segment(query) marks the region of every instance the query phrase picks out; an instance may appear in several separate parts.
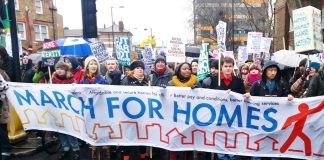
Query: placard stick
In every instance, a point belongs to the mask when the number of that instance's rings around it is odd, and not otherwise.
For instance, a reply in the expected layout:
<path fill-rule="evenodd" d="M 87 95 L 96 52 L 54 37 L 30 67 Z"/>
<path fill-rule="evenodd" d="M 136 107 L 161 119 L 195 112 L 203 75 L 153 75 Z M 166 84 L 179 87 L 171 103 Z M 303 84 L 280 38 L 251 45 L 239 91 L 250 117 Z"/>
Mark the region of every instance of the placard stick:
<path fill-rule="evenodd" d="M 50 84 L 52 84 L 52 76 L 50 68 L 50 66 L 48 66 L 49 80 Z"/>

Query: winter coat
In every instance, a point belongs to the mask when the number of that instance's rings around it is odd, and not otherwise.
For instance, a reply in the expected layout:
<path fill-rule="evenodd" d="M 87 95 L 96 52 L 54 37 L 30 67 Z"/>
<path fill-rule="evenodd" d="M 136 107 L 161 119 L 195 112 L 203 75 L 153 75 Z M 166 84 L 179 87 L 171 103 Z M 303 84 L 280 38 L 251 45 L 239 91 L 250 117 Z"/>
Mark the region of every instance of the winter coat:
<path fill-rule="evenodd" d="M 0 100 L 0 124 L 5 124 L 9 122 L 10 118 L 9 115 L 10 117 L 10 108 L 9 108 L 7 99 L 3 100 Z M 4 70 L 0 69 L 0 80 L 10 81 L 9 77 Z"/>
<path fill-rule="evenodd" d="M 290 89 L 292 94 L 295 96 L 293 97 L 300 98 L 305 97 L 305 92 L 307 92 L 307 89 L 312 78 L 311 76 L 311 78 L 305 81 L 300 78 L 296 81 L 295 82 L 291 87 Z"/>
<path fill-rule="evenodd" d="M 21 81 L 24 82 L 24 80 L 28 80 L 24 78 L 26 77 L 24 76 L 28 76 L 30 79 L 30 74 L 29 76 L 27 75 L 26 75 L 28 71 L 29 74 L 32 73 L 28 70 L 32 70 L 32 60 L 28 59 L 28 63 L 27 64 L 23 64 L 21 67 Z"/>
<path fill-rule="evenodd" d="M 36 72 L 33 77 L 32 80 L 33 83 L 46 83 L 47 82 L 45 77 L 45 73 L 42 71 L 38 71 L 40 72 Z"/>
<path fill-rule="evenodd" d="M 155 72 L 153 72 L 153 74 L 149 77 L 151 77 L 152 85 L 153 86 L 160 86 L 162 87 L 167 86 L 168 82 L 172 79 L 172 74 L 167 68 L 164 73 L 160 75 Z"/>
<path fill-rule="evenodd" d="M 105 78 L 108 84 L 111 85 L 121 85 L 121 78 L 122 74 L 120 70 L 116 70 L 111 72 L 106 72 Z"/>
<path fill-rule="evenodd" d="M 143 81 L 140 81 L 135 78 L 131 76 L 128 76 L 126 77 L 122 80 L 121 85 L 125 85 L 128 86 L 126 85 L 133 86 L 148 86 L 149 84 L 149 79 L 146 75 L 145 78 L 144 77 Z"/>
<path fill-rule="evenodd" d="M 28 69 L 25 73 L 25 74 L 21 80 L 22 82 L 27 83 L 33 83 L 33 81 L 32 81 L 35 74 L 34 70 L 31 68 L 32 69 Z"/>
<path fill-rule="evenodd" d="M 235 76 L 232 76 L 232 80 L 228 86 L 227 87 L 225 83 L 222 79 L 221 81 L 221 85 L 219 87 L 218 84 L 218 74 L 217 76 L 209 77 L 211 79 L 205 80 L 203 82 L 203 87 L 206 88 L 221 90 L 229 90 L 229 89 L 234 92 L 242 94 L 246 93 L 245 92 L 245 88 L 243 82 L 243 80 Z M 209 80 L 210 82 L 210 84 L 208 86 Z"/>
<path fill-rule="evenodd" d="M 288 96 L 289 90 L 289 85 L 282 80 L 281 79 L 281 74 L 280 69 L 277 63 L 273 61 L 269 61 L 264 65 L 263 70 L 262 79 L 256 82 L 252 85 L 251 90 L 250 92 L 251 96 L 269 96 L 280 97 L 284 97 Z M 275 83 L 275 86 L 272 93 L 269 93 L 269 90 L 267 86 L 266 85 L 267 80 L 266 77 L 266 71 L 269 66 L 275 66 L 277 69 L 277 73 L 274 79 Z"/>
<path fill-rule="evenodd" d="M 322 67 L 322 68 L 319 72 L 315 74 L 310 83 L 308 89 L 306 96 L 308 97 L 319 96 L 324 95 L 324 67 Z"/>
<path fill-rule="evenodd" d="M 68 56 L 68 57 L 65 58 L 68 59 L 70 62 L 72 66 L 72 70 L 71 68 L 73 74 L 73 78 L 77 81 L 78 84 L 80 84 L 84 77 L 84 71 L 81 66 L 78 60 L 76 60 L 78 59 L 72 56 Z"/>
<path fill-rule="evenodd" d="M 107 82 L 103 76 L 99 75 L 100 76 L 97 76 L 94 80 L 92 84 L 107 84 Z M 89 84 L 89 82 L 85 77 L 81 82 L 80 84 Z"/>
<path fill-rule="evenodd" d="M 13 64 L 14 62 L 13 63 L 13 58 L 11 57 L 9 57 L 5 59 L 4 58 L 2 66 L 0 66 L 1 69 L 5 70 L 6 74 L 10 77 L 10 81 L 11 79 L 12 81 L 16 79 L 14 76 Z"/>

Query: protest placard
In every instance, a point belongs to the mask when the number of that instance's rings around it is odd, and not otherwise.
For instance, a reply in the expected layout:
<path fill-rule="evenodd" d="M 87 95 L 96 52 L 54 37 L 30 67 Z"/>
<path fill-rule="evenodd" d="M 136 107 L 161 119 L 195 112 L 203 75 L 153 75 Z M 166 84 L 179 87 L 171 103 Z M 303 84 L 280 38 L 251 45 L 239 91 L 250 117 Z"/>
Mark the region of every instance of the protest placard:
<path fill-rule="evenodd" d="M 104 44 L 105 43 L 99 42 L 94 42 L 96 43 L 91 43 L 90 46 L 92 52 L 94 56 L 98 59 L 99 63 L 102 63 L 106 61 L 104 60 L 107 60 L 109 56 L 108 51 L 107 53 L 106 48 Z"/>
<path fill-rule="evenodd" d="M 210 71 L 208 57 L 210 51 L 209 50 L 210 46 L 209 43 L 202 43 L 202 48 L 201 46 L 199 58 L 198 65 L 197 77 L 199 81 L 204 80 L 210 73 Z"/>
<path fill-rule="evenodd" d="M 185 44 L 183 43 L 181 38 L 177 37 L 171 37 L 171 39 L 168 43 L 167 45 L 167 49 L 166 58 L 167 62 L 173 62 L 180 63 L 185 62 Z"/>
<path fill-rule="evenodd" d="M 56 42 L 54 41 L 51 41 L 43 43 L 43 50 L 41 52 L 42 56 L 42 60 L 45 66 L 53 66 L 59 61 L 61 54 L 60 49 L 58 49 L 58 46 Z"/>
<path fill-rule="evenodd" d="M 238 61 L 241 62 L 246 62 L 244 61 L 248 60 L 248 58 L 247 47 L 245 46 L 239 46 L 238 49 Z"/>
<path fill-rule="evenodd" d="M 216 27 L 217 37 L 217 41 L 218 49 L 222 51 L 226 51 L 226 43 L 225 45 L 226 39 L 226 26 L 227 26 L 226 22 L 220 21 L 219 21 L 217 26 Z"/>
<path fill-rule="evenodd" d="M 307 6 L 307 7 L 300 8 L 295 10 L 293 10 L 293 19 L 294 35 L 294 39 L 295 51 L 297 52 L 316 51 L 322 51 L 322 37 L 321 30 L 321 12 L 320 10 L 316 8 L 311 6 Z"/>
<path fill-rule="evenodd" d="M 97 146 L 117 145 L 122 146 L 152 146 L 175 151 L 184 151 L 191 150 L 260 157 L 285 157 L 305 159 L 320 159 L 324 157 L 324 135 L 323 111 L 324 107 L 323 96 L 299 99 L 288 101 L 286 97 L 256 97 L 244 98 L 243 95 L 232 92 L 199 88 L 193 89 L 186 87 L 169 87 L 165 88 L 157 87 L 131 86 L 55 84 L 57 85 L 17 83 L 7 82 L 9 88 L 5 91 L 9 101 L 15 109 L 26 130 L 40 130 L 53 131 L 74 136 L 92 145 Z"/>
<path fill-rule="evenodd" d="M 247 50 L 247 53 L 252 53 L 259 54 L 261 53 L 260 49 L 261 43 L 262 33 L 260 32 L 248 32 Z"/>
<path fill-rule="evenodd" d="M 260 51 L 265 53 L 269 53 L 271 45 L 272 38 L 262 37 L 261 40 L 260 47 Z"/>
<path fill-rule="evenodd" d="M 144 48 L 145 50 L 143 57 L 144 61 L 144 63 L 148 65 L 153 64 L 154 64 L 153 53 L 153 49 L 151 44 L 145 44 Z"/>
<path fill-rule="evenodd" d="M 130 41 L 129 37 L 123 36 L 117 36 L 115 40 L 116 49 L 116 53 L 117 59 L 119 64 L 123 66 L 129 66 L 131 62 L 131 50 Z"/>

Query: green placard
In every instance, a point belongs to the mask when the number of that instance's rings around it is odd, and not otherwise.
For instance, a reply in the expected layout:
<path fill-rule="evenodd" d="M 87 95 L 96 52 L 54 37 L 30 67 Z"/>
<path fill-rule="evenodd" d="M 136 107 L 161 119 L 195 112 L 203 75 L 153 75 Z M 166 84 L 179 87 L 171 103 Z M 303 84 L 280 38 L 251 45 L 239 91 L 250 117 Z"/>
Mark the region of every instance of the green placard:
<path fill-rule="evenodd" d="M 117 36 L 115 41 L 116 47 L 116 53 L 117 59 L 119 64 L 123 66 L 129 66 L 131 61 L 131 52 L 130 41 L 129 37 L 121 37 Z"/>
<path fill-rule="evenodd" d="M 47 50 L 41 51 L 42 56 L 42 60 L 44 63 L 44 65 L 49 66 L 53 66 L 59 61 L 61 54 L 59 49 L 56 49 L 52 50 Z"/>

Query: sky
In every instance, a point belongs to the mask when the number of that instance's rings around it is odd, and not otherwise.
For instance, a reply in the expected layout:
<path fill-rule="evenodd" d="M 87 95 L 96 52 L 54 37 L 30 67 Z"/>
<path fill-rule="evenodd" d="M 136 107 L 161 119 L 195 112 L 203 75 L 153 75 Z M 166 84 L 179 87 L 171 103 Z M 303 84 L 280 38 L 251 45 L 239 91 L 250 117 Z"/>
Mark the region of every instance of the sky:
<path fill-rule="evenodd" d="M 193 41 L 193 26 L 188 22 L 193 18 L 192 0 L 96 0 L 97 12 L 97 28 L 103 28 L 105 23 L 107 27 L 111 25 L 111 7 L 113 6 L 113 21 L 118 24 L 118 21 L 123 20 L 125 29 L 130 30 L 133 34 L 133 43 L 138 43 L 147 38 L 150 34 L 150 30 L 152 27 L 152 34 L 156 37 L 156 41 L 158 45 L 166 44 L 172 36 L 177 37 L 181 37 L 183 42 Z M 82 27 L 81 0 L 56 0 L 56 4 L 59 14 L 63 15 L 63 19 L 64 27 L 67 27 L 71 29 L 81 29 Z M 124 8 L 118 8 L 118 6 L 124 6 Z"/>

